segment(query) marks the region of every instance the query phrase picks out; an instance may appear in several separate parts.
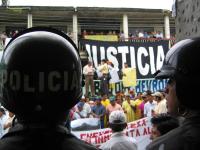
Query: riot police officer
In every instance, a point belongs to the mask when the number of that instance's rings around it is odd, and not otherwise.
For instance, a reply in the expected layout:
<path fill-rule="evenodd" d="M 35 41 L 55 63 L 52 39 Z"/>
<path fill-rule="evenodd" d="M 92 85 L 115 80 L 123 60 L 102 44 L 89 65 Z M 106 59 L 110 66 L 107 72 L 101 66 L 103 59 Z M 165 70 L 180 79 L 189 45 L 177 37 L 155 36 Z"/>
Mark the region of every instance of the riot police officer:
<path fill-rule="evenodd" d="M 1 60 L 0 93 L 0 102 L 4 107 L 15 114 L 18 122 L 6 135 L 4 135 L 0 141 L 0 150 L 34 150 L 38 149 L 49 150 L 65 150 L 63 149 L 75 150 L 96 149 L 96 148 L 78 139 L 69 132 L 64 126 L 70 108 L 76 104 L 82 95 L 82 73 L 81 62 L 75 45 L 67 35 L 60 31 L 48 28 L 36 28 L 38 27 L 28 29 L 16 35 L 8 44 L 5 49 Z"/>
<path fill-rule="evenodd" d="M 166 96 L 168 108 L 169 113 L 176 116 L 180 116 L 184 117 L 184 121 L 182 122 L 181 126 L 175 129 L 160 137 L 147 146 L 147 150 L 198 150 L 200 141 L 200 105 L 196 103 L 198 103 L 199 99 L 197 95 L 199 92 L 200 78 L 200 64 L 199 66 L 200 60 L 199 58 L 200 54 L 200 39 L 198 36 L 197 38 L 187 39 L 181 41 L 175 44 L 168 52 L 166 56 L 164 64 L 161 70 L 157 71 L 154 78 L 161 79 L 168 79 L 168 83 L 166 89 Z"/>

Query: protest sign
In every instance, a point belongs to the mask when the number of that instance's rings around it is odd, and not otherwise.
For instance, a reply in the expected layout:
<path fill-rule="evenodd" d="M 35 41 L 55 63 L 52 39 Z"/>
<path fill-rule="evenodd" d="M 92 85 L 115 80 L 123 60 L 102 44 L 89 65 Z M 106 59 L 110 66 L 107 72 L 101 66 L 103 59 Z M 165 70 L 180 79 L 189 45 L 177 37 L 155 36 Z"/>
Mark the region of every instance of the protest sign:
<path fill-rule="evenodd" d="M 126 130 L 123 132 L 125 132 L 127 136 L 135 138 L 137 142 L 138 148 L 138 150 L 144 150 L 145 148 L 150 142 L 151 127 L 150 118 L 147 118 L 147 117 L 128 123 Z M 104 143 L 108 140 L 109 140 L 112 133 L 111 129 L 110 128 L 106 128 L 104 129 L 92 130 L 88 131 L 84 131 L 72 132 L 75 136 L 82 140 L 98 147 L 103 143 Z"/>

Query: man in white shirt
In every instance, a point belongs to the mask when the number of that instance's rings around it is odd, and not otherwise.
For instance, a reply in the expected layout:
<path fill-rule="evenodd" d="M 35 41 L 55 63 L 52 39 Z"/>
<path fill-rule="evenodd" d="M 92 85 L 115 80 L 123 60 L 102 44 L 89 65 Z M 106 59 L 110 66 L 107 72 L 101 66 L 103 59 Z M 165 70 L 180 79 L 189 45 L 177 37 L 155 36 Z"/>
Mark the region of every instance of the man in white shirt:
<path fill-rule="evenodd" d="M 87 113 L 85 109 L 83 109 L 84 105 L 84 102 L 80 102 L 75 106 L 77 106 L 76 111 L 74 115 L 74 118 L 77 119 L 83 118 L 87 118 Z"/>
<path fill-rule="evenodd" d="M 155 101 L 153 95 L 152 97 L 152 92 L 151 91 L 147 91 L 146 93 L 146 97 L 148 101 L 148 103 L 147 101 L 144 105 L 144 117 L 152 117 L 153 113 L 153 109 L 154 111 L 156 104 L 157 106 L 157 102 Z"/>
<path fill-rule="evenodd" d="M 90 118 L 91 116 L 91 107 L 90 106 L 86 101 L 85 97 L 83 96 L 78 104 L 77 103 L 75 110 L 76 108 L 76 111 L 74 115 L 75 118 L 74 119 L 86 118 Z"/>
<path fill-rule="evenodd" d="M 157 101 L 157 105 L 155 107 L 154 111 L 154 115 L 162 114 L 163 113 L 167 113 L 167 103 L 165 98 L 164 98 L 162 93 L 160 92 L 156 92 L 153 94 L 151 95 L 154 96 L 156 101 Z"/>
<path fill-rule="evenodd" d="M 160 31 L 159 30 L 156 34 L 156 38 L 163 38 L 163 33 Z"/>
<path fill-rule="evenodd" d="M 111 89 L 111 92 L 114 96 L 115 94 L 115 84 L 119 82 L 120 81 L 117 69 L 115 68 L 114 67 L 113 63 L 111 62 L 110 61 L 108 65 L 110 76 L 111 74 L 111 79 L 109 81 L 109 89 Z"/>
<path fill-rule="evenodd" d="M 127 137 L 123 131 L 126 127 L 127 126 L 126 119 L 125 115 L 123 111 L 117 110 L 118 111 L 112 111 L 109 117 L 109 125 L 112 130 L 112 134 L 110 140 L 109 140 L 105 143 L 100 146 L 100 149 L 105 150 L 137 150 L 137 146 L 136 141 L 133 137 Z"/>
<path fill-rule="evenodd" d="M 89 87 L 91 91 L 91 96 L 94 96 L 95 94 L 94 83 L 94 79 L 93 81 L 95 69 L 93 66 L 91 61 L 88 61 L 88 64 L 83 67 L 83 73 L 85 77 L 85 89 L 86 91 L 85 95 L 88 96 L 90 95 L 88 95 L 89 93 Z"/>

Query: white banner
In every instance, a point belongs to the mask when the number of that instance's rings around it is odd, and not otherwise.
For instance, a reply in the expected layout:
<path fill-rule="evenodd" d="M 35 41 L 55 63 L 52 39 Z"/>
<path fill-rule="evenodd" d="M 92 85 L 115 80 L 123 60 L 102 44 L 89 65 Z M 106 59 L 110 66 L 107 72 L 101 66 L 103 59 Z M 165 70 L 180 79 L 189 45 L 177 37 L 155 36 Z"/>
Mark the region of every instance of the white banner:
<path fill-rule="evenodd" d="M 144 150 L 145 148 L 150 142 L 151 127 L 150 118 L 142 118 L 142 119 L 129 123 L 125 131 L 125 132 L 127 136 L 135 138 L 137 142 L 138 148 L 138 150 Z M 106 129 L 92 130 L 88 131 L 72 132 L 75 136 L 82 140 L 98 147 L 103 143 L 104 143 L 108 140 L 109 140 L 112 133 L 111 129 L 109 128 L 104 128 Z"/>

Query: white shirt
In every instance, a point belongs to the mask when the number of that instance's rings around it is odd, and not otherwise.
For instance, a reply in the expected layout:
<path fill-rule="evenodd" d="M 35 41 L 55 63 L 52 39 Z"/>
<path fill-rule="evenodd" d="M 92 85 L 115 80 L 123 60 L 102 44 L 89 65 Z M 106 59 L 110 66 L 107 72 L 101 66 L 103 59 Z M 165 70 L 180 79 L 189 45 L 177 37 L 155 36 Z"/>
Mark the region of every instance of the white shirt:
<path fill-rule="evenodd" d="M 156 101 L 152 100 L 154 101 L 151 103 L 148 101 L 149 102 L 145 103 L 144 108 L 144 116 L 151 117 L 152 117 L 152 110 L 154 110 L 156 105 L 157 105 Z"/>
<path fill-rule="evenodd" d="M 111 67 L 113 66 L 108 66 L 109 68 L 109 72 L 111 76 L 111 80 L 110 78 L 109 83 L 115 83 L 119 82 L 119 76 L 116 68 Z"/>
<path fill-rule="evenodd" d="M 105 143 L 100 146 L 100 149 L 105 150 L 137 150 L 136 140 L 132 137 L 130 137 L 126 136 L 123 132 L 116 132 L 117 133 L 113 133 L 111 136 L 110 140 L 109 140 Z"/>
<path fill-rule="evenodd" d="M 83 117 L 86 118 L 88 116 L 88 114 L 90 114 L 91 113 L 91 108 L 90 105 L 88 103 L 84 103 L 82 111 L 79 111 L 78 108 L 76 108 L 76 112 L 74 113 L 74 117 L 75 119 L 79 119 Z M 77 112 L 79 112 L 78 114 Z M 79 114 L 81 114 L 79 115 Z M 82 115 L 80 116 L 80 115 Z M 83 116 L 81 117 L 81 116 Z"/>
<path fill-rule="evenodd" d="M 162 99 L 159 103 L 156 104 L 158 105 L 156 105 L 154 110 L 156 114 L 167 113 L 167 106 L 166 99 Z"/>
<path fill-rule="evenodd" d="M 0 139 L 5 133 L 4 128 L 3 127 L 5 123 L 8 118 L 8 116 L 4 115 L 3 114 L 0 118 Z"/>
<path fill-rule="evenodd" d="M 85 110 L 87 114 L 91 113 L 91 108 L 89 104 L 87 103 L 85 103 L 83 107 L 83 110 Z"/>
<path fill-rule="evenodd" d="M 161 33 L 157 33 L 156 36 L 156 38 L 163 38 L 163 34 Z"/>
<path fill-rule="evenodd" d="M 139 32 L 138 37 L 140 38 L 144 37 L 144 34 L 141 32 Z"/>
<path fill-rule="evenodd" d="M 85 66 L 84 66 L 83 70 L 83 74 L 86 75 L 94 75 L 94 72 L 95 70 L 91 64 L 91 66 L 87 65 Z"/>

